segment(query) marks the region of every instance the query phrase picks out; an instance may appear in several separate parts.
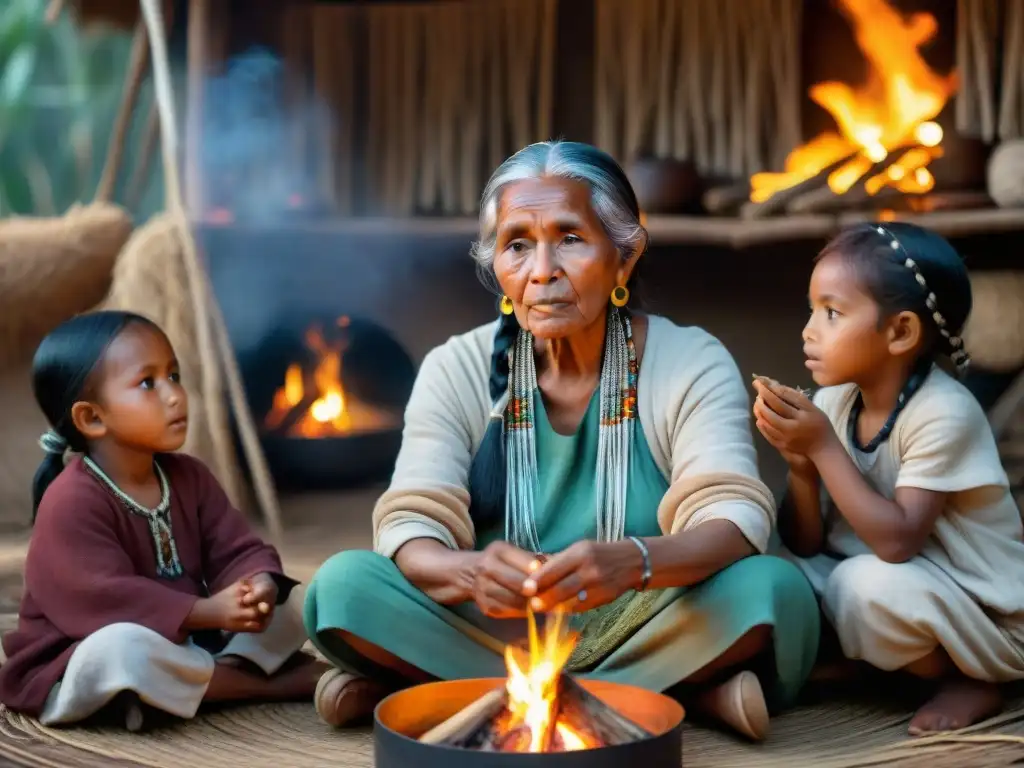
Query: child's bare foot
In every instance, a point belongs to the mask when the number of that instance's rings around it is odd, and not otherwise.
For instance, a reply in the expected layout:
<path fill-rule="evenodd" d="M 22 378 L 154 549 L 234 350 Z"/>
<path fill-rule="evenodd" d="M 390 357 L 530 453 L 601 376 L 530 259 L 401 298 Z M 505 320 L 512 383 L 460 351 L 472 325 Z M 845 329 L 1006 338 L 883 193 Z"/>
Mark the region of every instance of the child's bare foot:
<path fill-rule="evenodd" d="M 337 669 L 330 669 L 320 679 L 316 687 L 314 699 L 316 712 L 324 722 L 335 727 L 340 727 L 361 719 L 372 713 L 377 704 L 388 694 L 388 690 L 383 686 L 369 679 L 343 672 Z"/>
<path fill-rule="evenodd" d="M 966 727 L 996 714 L 1001 710 L 1003 701 L 999 688 L 995 684 L 959 677 L 943 682 L 935 696 L 920 708 L 911 720 L 908 730 L 911 736 L 919 736 L 937 732 L 950 731 Z"/>

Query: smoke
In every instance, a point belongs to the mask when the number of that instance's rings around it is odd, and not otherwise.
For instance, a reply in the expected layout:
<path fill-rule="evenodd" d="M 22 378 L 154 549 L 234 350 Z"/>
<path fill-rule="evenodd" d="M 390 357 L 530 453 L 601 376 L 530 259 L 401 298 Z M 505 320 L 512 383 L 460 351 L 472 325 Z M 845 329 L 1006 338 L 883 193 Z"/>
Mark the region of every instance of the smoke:
<path fill-rule="evenodd" d="M 298 213 L 321 209 L 324 204 L 312 154 L 322 142 L 315 139 L 329 136 L 333 126 L 329 109 L 307 89 L 292 87 L 288 80 L 291 75 L 280 58 L 265 48 L 255 47 L 229 60 L 224 74 L 208 80 L 204 105 L 201 159 L 207 192 L 206 209 L 226 209 L 237 222 L 266 223 L 293 217 Z"/>

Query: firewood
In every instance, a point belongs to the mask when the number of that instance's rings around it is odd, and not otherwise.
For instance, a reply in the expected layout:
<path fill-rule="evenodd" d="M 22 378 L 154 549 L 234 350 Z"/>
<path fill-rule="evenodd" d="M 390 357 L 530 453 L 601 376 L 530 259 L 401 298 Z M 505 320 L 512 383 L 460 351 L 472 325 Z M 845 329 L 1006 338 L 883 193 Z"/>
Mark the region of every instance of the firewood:
<path fill-rule="evenodd" d="M 621 714 L 582 686 L 571 676 L 563 675 L 560 682 L 558 721 L 578 732 L 591 737 L 603 746 L 613 746 L 649 738 L 652 734 Z"/>
<path fill-rule="evenodd" d="M 886 158 L 873 164 L 849 189 L 842 193 L 834 193 L 827 184 L 822 187 L 806 192 L 791 200 L 786 207 L 788 213 L 825 213 L 858 208 L 869 202 L 873 196 L 868 191 L 867 182 L 879 174 L 887 172 L 890 167 L 904 160 L 912 152 L 926 150 L 922 145 L 914 143 L 895 148 L 887 153 Z"/>
<path fill-rule="evenodd" d="M 461 746 L 470 740 L 483 729 L 490 727 L 507 707 L 507 693 L 504 686 L 500 686 L 489 693 L 479 698 L 443 722 L 419 737 L 420 742 L 428 744 L 454 746 Z"/>
<path fill-rule="evenodd" d="M 749 181 L 744 181 L 736 184 L 714 187 L 708 190 L 702 197 L 702 203 L 706 211 L 711 214 L 731 214 L 737 211 L 741 205 L 749 200 L 751 190 Z"/>
<path fill-rule="evenodd" d="M 789 202 L 801 195 L 811 190 L 827 184 L 827 179 L 832 173 L 858 157 L 860 149 L 828 165 L 812 177 L 787 188 L 780 190 L 763 202 L 747 202 L 740 210 L 741 216 L 746 219 L 754 219 L 767 217 L 784 211 Z"/>
<path fill-rule="evenodd" d="M 988 193 L 980 190 L 956 190 L 938 193 L 929 193 L 913 199 L 912 207 L 915 211 L 924 212 L 959 211 L 994 208 L 994 204 Z"/>

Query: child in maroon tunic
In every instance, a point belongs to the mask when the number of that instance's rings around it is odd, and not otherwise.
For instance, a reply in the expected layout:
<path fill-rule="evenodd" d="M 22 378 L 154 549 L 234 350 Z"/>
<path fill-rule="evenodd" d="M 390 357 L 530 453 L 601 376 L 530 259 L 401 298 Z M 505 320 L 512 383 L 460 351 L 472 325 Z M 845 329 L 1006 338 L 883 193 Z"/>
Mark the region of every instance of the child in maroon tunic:
<path fill-rule="evenodd" d="M 132 731 L 142 727 L 142 703 L 184 718 L 193 716 L 202 701 L 311 698 L 325 666 L 298 652 L 306 638 L 297 610 L 285 604 L 296 582 L 285 576 L 276 550 L 256 537 L 202 462 L 173 452 L 183 446 L 187 425 L 187 402 L 171 346 L 161 330 L 140 316 L 119 312 L 98 312 L 76 317 L 54 330 L 40 345 L 33 364 L 34 393 L 52 428 L 39 442 L 47 455 L 36 476 L 34 530 L 26 561 L 24 590 L 17 629 L 2 638 L 7 660 L 0 670 L 0 701 L 11 709 L 39 717 L 44 724 L 74 723 L 112 705 Z M 67 449 L 82 454 L 64 465 Z"/>

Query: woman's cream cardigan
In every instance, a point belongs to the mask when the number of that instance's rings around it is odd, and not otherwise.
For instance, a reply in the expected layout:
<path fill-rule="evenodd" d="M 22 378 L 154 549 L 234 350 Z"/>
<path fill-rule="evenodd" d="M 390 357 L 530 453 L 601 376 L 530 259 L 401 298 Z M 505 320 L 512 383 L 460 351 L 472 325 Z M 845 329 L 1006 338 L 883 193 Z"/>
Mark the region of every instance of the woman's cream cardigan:
<path fill-rule="evenodd" d="M 680 327 L 663 317 L 651 316 L 638 382 L 638 407 L 640 424 L 657 465 L 670 485 L 656 513 L 664 534 L 688 530 L 712 518 L 732 521 L 759 552 L 765 551 L 775 514 L 775 503 L 769 491 L 759 478 L 750 428 L 750 404 L 744 382 L 731 355 L 717 339 L 697 327 Z M 390 486 L 376 504 L 373 514 L 375 550 L 391 558 L 403 544 L 415 538 L 432 537 L 452 548 L 472 549 L 476 536 L 469 514 L 468 476 L 471 460 L 482 439 L 492 408 L 487 388 L 495 322 L 450 339 L 430 352 L 423 361 L 406 411 L 403 440 Z"/>

